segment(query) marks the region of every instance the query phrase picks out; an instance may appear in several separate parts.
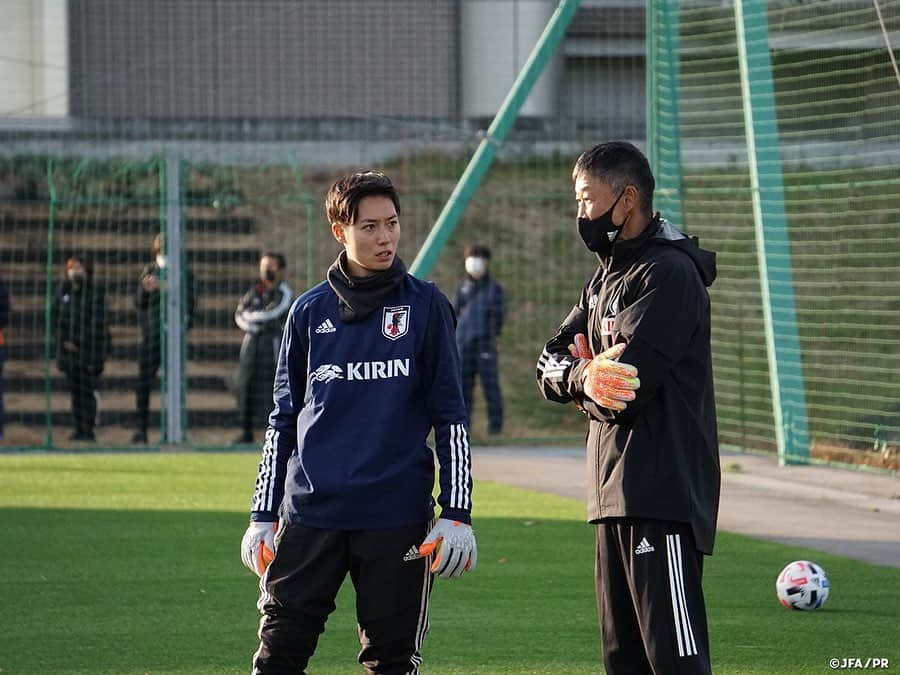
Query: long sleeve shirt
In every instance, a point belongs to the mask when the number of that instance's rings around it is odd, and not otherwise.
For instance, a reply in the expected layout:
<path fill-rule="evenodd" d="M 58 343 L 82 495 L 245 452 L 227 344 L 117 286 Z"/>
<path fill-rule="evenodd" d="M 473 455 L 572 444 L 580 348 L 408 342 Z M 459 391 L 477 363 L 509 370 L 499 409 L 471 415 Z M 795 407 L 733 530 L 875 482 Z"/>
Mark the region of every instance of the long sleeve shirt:
<path fill-rule="evenodd" d="M 326 281 L 309 290 L 294 302 L 285 325 L 275 378 L 274 409 L 270 417 L 251 506 L 251 519 L 261 521 L 281 519 L 323 529 L 375 529 L 400 527 L 430 520 L 434 515 L 433 486 L 436 454 L 440 469 L 440 516 L 470 523 L 472 480 L 465 406 L 461 390 L 459 359 L 454 339 L 455 319 L 451 305 L 433 284 L 407 275 L 378 308 L 362 320 L 349 323 L 339 319 L 339 299 Z M 434 451 L 425 442 L 433 428 L 435 441 Z"/>

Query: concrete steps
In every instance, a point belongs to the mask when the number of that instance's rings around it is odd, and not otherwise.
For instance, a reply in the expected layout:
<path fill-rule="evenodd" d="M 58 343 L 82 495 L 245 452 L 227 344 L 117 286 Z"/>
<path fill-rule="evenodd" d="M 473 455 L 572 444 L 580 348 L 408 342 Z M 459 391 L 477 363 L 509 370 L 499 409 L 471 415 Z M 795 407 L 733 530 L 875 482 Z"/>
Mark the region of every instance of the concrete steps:
<path fill-rule="evenodd" d="M 45 363 L 45 308 L 49 282 L 51 297 L 63 277 L 63 262 L 74 252 L 89 256 L 94 264 L 96 281 L 106 289 L 113 349 L 97 386 L 102 400 L 98 441 L 102 444 L 127 444 L 136 421 L 134 393 L 137 381 L 137 359 L 141 334 L 133 301 L 141 267 L 149 261 L 151 240 L 160 230 L 160 211 L 152 206 L 125 208 L 102 205 L 63 209 L 53 215 L 53 251 L 48 251 L 51 212 L 46 204 L 0 201 L 0 268 L 11 292 L 13 308 L 8 329 L 4 373 L 6 442 L 42 445 L 48 416 L 54 430 L 54 444 L 68 435 L 71 419 L 71 405 L 65 377 L 56 369 L 55 354 Z M 194 319 L 187 337 L 187 416 L 189 428 L 214 439 L 231 438 L 238 423 L 233 383 L 243 334 L 234 324 L 233 313 L 239 298 L 254 281 L 260 246 L 252 213 L 248 209 L 226 212 L 207 207 L 188 207 L 184 223 L 188 264 L 193 275 L 196 300 Z M 151 396 L 151 429 L 160 424 L 158 384 Z M 47 260 L 54 262 L 48 283 Z M 49 381 L 49 403 L 45 392 Z"/>

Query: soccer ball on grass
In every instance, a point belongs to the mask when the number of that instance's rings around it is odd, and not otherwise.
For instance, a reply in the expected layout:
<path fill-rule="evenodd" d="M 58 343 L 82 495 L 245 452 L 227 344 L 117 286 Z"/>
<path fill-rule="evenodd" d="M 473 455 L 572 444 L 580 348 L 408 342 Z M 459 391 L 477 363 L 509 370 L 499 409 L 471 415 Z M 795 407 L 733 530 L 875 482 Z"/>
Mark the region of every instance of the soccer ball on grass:
<path fill-rule="evenodd" d="M 777 596 L 782 605 L 789 609 L 804 610 L 815 610 L 822 607 L 829 595 L 830 583 L 824 570 L 821 566 L 809 561 L 794 561 L 787 565 L 778 576 L 776 583 Z"/>

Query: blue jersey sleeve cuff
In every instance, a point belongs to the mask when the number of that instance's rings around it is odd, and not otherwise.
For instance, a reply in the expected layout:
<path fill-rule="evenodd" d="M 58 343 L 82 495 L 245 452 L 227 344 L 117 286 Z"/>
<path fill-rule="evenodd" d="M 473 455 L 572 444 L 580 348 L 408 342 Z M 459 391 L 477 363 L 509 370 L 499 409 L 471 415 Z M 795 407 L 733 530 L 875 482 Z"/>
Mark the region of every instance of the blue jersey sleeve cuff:
<path fill-rule="evenodd" d="M 440 518 L 456 521 L 471 525 L 471 514 L 467 511 L 462 509 L 446 508 L 442 508 Z"/>

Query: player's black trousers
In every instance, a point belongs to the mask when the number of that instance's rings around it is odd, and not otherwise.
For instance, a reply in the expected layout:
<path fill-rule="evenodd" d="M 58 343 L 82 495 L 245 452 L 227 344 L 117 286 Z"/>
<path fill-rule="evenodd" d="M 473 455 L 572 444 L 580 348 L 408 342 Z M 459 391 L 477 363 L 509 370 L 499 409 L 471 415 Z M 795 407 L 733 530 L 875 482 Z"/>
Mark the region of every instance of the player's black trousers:
<path fill-rule="evenodd" d="M 388 675 L 417 673 L 422 660 L 419 652 L 429 627 L 429 598 L 434 576 L 430 572 L 431 556 L 404 562 L 403 557 L 411 547 L 420 545 L 430 529 L 431 522 L 395 529 L 355 531 L 324 530 L 289 524 L 281 531 L 275 558 L 261 580 L 260 610 L 263 614 L 259 630 L 260 646 L 253 660 L 253 675 L 304 674 L 328 616 L 335 608 L 335 597 L 348 572 L 355 588 L 359 640 L 361 647 L 358 658 L 368 675 Z"/>
<path fill-rule="evenodd" d="M 706 615 L 701 582 L 704 555 L 697 551 L 689 524 L 653 520 L 624 518 L 605 520 L 597 525 L 596 591 L 604 661 L 607 675 L 707 675 L 711 673 Z"/>

